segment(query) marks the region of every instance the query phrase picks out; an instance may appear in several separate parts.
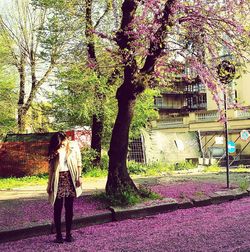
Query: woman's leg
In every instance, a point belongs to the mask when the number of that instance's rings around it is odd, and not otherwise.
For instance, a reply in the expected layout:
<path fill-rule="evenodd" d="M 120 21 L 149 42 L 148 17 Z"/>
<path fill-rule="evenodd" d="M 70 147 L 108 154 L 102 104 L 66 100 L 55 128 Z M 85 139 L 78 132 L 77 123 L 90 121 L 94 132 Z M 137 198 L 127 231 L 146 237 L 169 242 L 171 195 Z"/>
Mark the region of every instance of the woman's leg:
<path fill-rule="evenodd" d="M 56 230 L 57 238 L 61 238 L 62 237 L 61 228 L 61 216 L 63 204 L 63 198 L 56 198 L 54 205 L 54 221 Z"/>
<path fill-rule="evenodd" d="M 73 216 L 73 205 L 74 197 L 65 197 L 65 213 L 66 229 L 66 237 L 69 236 L 67 237 L 71 236 L 71 231 Z"/>

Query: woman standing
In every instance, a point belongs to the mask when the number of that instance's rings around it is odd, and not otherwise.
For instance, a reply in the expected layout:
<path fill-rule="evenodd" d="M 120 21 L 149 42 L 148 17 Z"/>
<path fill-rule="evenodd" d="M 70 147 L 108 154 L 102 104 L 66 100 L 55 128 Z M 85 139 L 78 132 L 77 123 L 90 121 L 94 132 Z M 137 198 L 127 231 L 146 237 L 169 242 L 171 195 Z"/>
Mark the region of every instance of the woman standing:
<path fill-rule="evenodd" d="M 73 217 L 73 204 L 74 198 L 80 196 L 82 192 L 81 183 L 82 185 L 81 176 L 81 155 L 80 150 L 76 142 L 70 142 L 64 132 L 56 132 L 50 139 L 48 155 L 49 155 L 49 179 L 48 184 L 47 191 L 49 195 L 49 199 L 50 203 L 54 206 L 54 220 L 56 231 L 56 236 L 55 243 L 63 243 L 61 228 L 61 215 L 64 201 L 65 212 L 66 232 L 66 237 L 65 241 L 70 242 L 74 240 L 71 234 L 71 229 Z"/>

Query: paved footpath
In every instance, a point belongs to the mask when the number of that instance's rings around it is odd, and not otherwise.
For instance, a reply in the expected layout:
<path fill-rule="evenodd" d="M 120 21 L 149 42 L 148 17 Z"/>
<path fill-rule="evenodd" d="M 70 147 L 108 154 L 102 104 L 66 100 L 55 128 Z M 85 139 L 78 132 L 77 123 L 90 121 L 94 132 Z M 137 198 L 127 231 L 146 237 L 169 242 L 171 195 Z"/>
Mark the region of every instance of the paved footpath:
<path fill-rule="evenodd" d="M 3 200 L 11 200 L 27 198 L 36 198 L 38 199 L 47 198 L 46 187 L 46 185 L 40 186 L 42 185 L 37 185 L 39 186 L 31 186 L 16 188 L 14 188 L 10 190 L 1 190 L 0 197 L 0 201 Z M 84 194 L 91 194 L 95 192 L 100 190 L 104 190 L 106 182 L 106 178 L 102 178 L 104 179 L 86 179 L 83 184 L 83 188 Z"/>
<path fill-rule="evenodd" d="M 46 187 L 46 185 L 42 186 L 38 185 L 39 186 L 30 186 L 24 187 L 14 188 L 10 190 L 0 190 L 0 201 L 7 200 L 23 199 L 24 198 L 44 199 L 47 198 Z M 88 178 L 83 180 L 83 195 L 88 195 L 93 194 L 99 191 L 104 191 L 106 183 L 106 178 Z M 134 180 L 136 184 L 154 184 L 158 183 L 158 177 L 138 177 L 134 179 Z"/>

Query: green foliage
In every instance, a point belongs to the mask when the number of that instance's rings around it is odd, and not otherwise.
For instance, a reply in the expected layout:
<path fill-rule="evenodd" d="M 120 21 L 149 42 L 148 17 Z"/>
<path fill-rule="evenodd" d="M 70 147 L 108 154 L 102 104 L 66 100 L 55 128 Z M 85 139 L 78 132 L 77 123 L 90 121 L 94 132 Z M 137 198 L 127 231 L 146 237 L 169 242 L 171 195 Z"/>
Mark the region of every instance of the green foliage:
<path fill-rule="evenodd" d="M 189 162 L 180 162 L 175 164 L 175 170 L 188 170 L 196 168 L 197 165 L 191 161 L 187 161 Z"/>
<path fill-rule="evenodd" d="M 209 166 L 204 168 L 204 172 L 217 172 L 215 173 L 221 172 L 221 168 L 216 164 L 212 165 Z"/>
<path fill-rule="evenodd" d="M 101 169 L 100 167 L 92 167 L 91 169 L 86 172 L 84 172 L 84 177 L 93 177 L 98 178 L 107 177 L 108 171 L 108 170 Z"/>
<path fill-rule="evenodd" d="M 165 163 L 157 162 L 146 165 L 133 161 L 129 161 L 128 164 L 128 169 L 130 174 L 137 174 L 148 176 L 162 176 L 166 175 L 175 171 L 184 170 L 188 170 L 196 168 L 196 164 L 192 163 L 191 161 L 187 162 L 182 162 L 174 164 L 172 163 L 167 164 Z"/>
<path fill-rule="evenodd" d="M 130 174 L 145 174 L 146 172 L 146 167 L 140 163 L 136 162 L 132 160 L 128 162 L 127 167 L 128 165 L 128 170 Z"/>
<path fill-rule="evenodd" d="M 248 178 L 246 178 L 242 179 L 239 183 L 239 187 L 242 191 L 246 191 L 249 187 L 249 185 L 250 185 L 248 180 L 246 179 Z"/>
<path fill-rule="evenodd" d="M 27 114 L 26 122 L 26 126 L 29 126 L 32 130 L 34 132 L 48 132 L 53 131 L 53 129 L 50 124 L 49 118 L 46 112 L 50 105 L 51 104 L 43 102 L 37 103 L 38 102 L 33 102 Z"/>
<path fill-rule="evenodd" d="M 108 172 L 108 156 L 106 155 L 102 155 L 101 159 L 100 166 L 94 166 L 93 163 L 94 158 L 95 160 L 96 155 L 96 151 L 95 151 L 92 149 L 86 149 L 82 151 L 82 162 L 84 177 L 106 177 Z"/>
<path fill-rule="evenodd" d="M 4 189 L 6 190 L 11 189 L 18 187 L 27 186 L 46 185 L 48 181 L 48 174 L 41 174 L 39 175 L 34 176 L 30 176 L 19 178 L 14 177 L 8 178 L 0 178 L 0 188 L 1 190 Z"/>
<path fill-rule="evenodd" d="M 140 129 L 145 128 L 149 125 L 150 121 L 158 119 L 159 115 L 157 111 L 155 109 L 154 101 L 154 97 L 159 95 L 159 90 L 147 89 L 138 97 L 135 107 L 134 116 L 131 125 L 130 138 L 135 138 L 139 136 L 140 134 Z"/>
<path fill-rule="evenodd" d="M 81 152 L 82 156 L 82 164 L 83 172 L 85 173 L 93 169 L 94 168 L 93 165 L 93 161 L 94 161 L 97 154 L 95 150 L 91 149 L 86 149 Z"/>
<path fill-rule="evenodd" d="M 247 173 L 250 172 L 249 168 L 248 168 L 244 165 L 240 164 L 242 165 L 240 165 L 236 168 L 231 170 L 231 172 L 243 173 Z"/>
<path fill-rule="evenodd" d="M 164 198 L 160 195 L 152 191 L 151 188 L 147 187 L 149 186 L 143 185 L 139 185 L 138 191 L 139 189 L 139 194 L 140 194 L 142 198 L 147 199 L 155 200 L 159 199 L 163 199 Z"/>
<path fill-rule="evenodd" d="M 16 121 L 17 97 L 17 89 L 16 84 L 17 78 L 17 74 L 14 69 L 10 65 L 10 54 L 9 50 L 0 35 L 0 98 L 1 96 L 0 103 L 1 112 L 0 115 L 0 140 L 8 131 L 15 131 L 17 125 Z"/>

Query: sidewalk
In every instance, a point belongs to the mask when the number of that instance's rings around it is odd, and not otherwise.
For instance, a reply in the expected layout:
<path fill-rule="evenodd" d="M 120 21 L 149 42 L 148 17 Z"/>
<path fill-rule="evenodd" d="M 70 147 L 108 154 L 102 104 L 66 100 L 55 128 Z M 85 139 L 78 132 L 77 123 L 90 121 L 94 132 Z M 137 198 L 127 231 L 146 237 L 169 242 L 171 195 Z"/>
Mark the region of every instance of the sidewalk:
<path fill-rule="evenodd" d="M 83 195 L 75 200 L 74 211 L 74 229 L 81 227 L 131 218 L 136 218 L 185 208 L 205 206 L 211 204 L 217 204 L 223 202 L 240 198 L 249 195 L 249 191 L 242 191 L 235 187 L 228 191 L 223 183 L 207 181 L 195 181 L 189 180 L 172 181 L 167 177 L 152 177 L 140 178 L 138 177 L 133 179 L 137 185 L 142 184 L 147 185 L 151 190 L 160 194 L 164 197 L 163 200 L 149 201 L 132 207 L 122 208 L 113 208 L 105 205 L 93 197 L 96 192 L 103 191 L 106 183 L 106 179 L 84 180 L 84 191 Z M 0 242 L 5 242 L 45 234 L 50 234 L 54 229 L 52 224 L 53 214 L 52 206 L 47 201 L 46 186 L 33 186 L 31 187 L 19 188 L 11 190 L 1 191 L 0 198 L 0 215 L 4 217 L 0 221 Z"/>
<path fill-rule="evenodd" d="M 36 186 L 31 186 L 15 188 L 10 190 L 0 190 L 0 201 L 5 200 L 11 200 L 27 198 L 40 199 L 47 199 L 46 186 L 46 185 L 43 186 L 40 185 Z M 95 193 L 97 191 L 101 191 L 105 189 L 106 179 L 107 178 L 100 178 L 96 179 L 88 179 L 84 180 L 83 185 L 83 195 L 87 195 Z"/>

